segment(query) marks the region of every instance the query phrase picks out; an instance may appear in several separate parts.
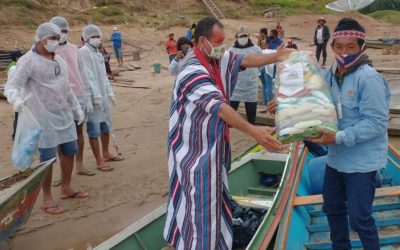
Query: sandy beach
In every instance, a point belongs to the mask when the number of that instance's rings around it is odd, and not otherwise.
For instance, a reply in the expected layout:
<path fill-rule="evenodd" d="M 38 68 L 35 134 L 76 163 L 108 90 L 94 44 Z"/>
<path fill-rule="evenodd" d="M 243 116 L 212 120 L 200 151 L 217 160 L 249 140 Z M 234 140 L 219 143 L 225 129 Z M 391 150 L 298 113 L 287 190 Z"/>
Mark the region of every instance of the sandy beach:
<path fill-rule="evenodd" d="M 116 104 L 113 108 L 113 132 L 117 138 L 119 149 L 125 159 L 124 161 L 110 163 L 115 171 L 107 173 L 97 171 L 94 177 L 73 175 L 72 183 L 75 188 L 91 193 L 88 199 L 60 200 L 60 188 L 53 188 L 53 192 L 60 206 L 67 211 L 61 215 L 51 216 L 38 209 L 42 198 L 40 195 L 28 222 L 12 239 L 12 250 L 81 249 L 90 249 L 139 219 L 166 201 L 169 186 L 166 149 L 170 100 L 174 79 L 167 70 L 168 60 L 164 44 L 169 33 L 174 32 L 176 39 L 186 34 L 186 27 L 175 27 L 165 30 L 156 30 L 149 28 L 132 28 L 128 26 L 118 26 L 124 37 L 130 41 L 131 45 L 122 48 L 127 53 L 124 64 L 142 67 L 134 71 L 121 71 L 118 78 L 130 83 L 132 87 L 147 87 L 137 88 L 114 86 L 113 89 L 116 96 Z M 13 116 L 12 106 L 4 99 L 0 99 L 0 176 L 5 176 L 15 171 L 10 160 L 12 145 L 11 137 Z M 303 39 L 294 41 L 300 49 L 315 50 L 311 45 L 318 15 L 312 16 L 282 17 L 280 21 L 287 35 Z M 274 28 L 277 19 L 254 18 L 243 20 L 224 20 L 226 35 L 226 47 L 231 46 L 235 31 L 240 24 L 248 26 L 252 34 L 257 33 L 261 27 Z M 355 17 L 366 27 L 368 38 L 372 39 L 382 37 L 389 32 L 391 36 L 400 36 L 400 29 L 394 25 L 380 23 L 366 16 Z M 13 49 L 13 41 L 17 40 L 29 47 L 34 35 L 34 29 L 18 28 L 6 31 L 6 36 L 0 37 L 0 43 L 4 43 L 7 49 Z M 381 50 L 368 50 L 375 66 L 400 67 L 399 56 L 389 55 L 381 56 Z M 232 130 L 232 142 L 233 156 L 237 155 L 256 141 L 235 130 Z M 95 161 L 85 136 L 84 164 L 88 167 L 95 169 Z M 136 46 L 144 49 L 140 61 L 133 62 L 131 53 Z M 79 42 L 81 26 L 75 26 L 70 36 L 73 42 Z M 341 16 L 326 16 L 331 32 Z M 153 63 L 161 63 L 163 67 L 160 74 L 153 73 Z M 55 163 L 53 180 L 59 178 L 60 174 L 59 164 Z M 113 26 L 101 26 L 107 38 L 111 32 Z M 121 70 L 117 67 L 115 57 L 112 57 L 112 69 Z M 328 64 L 333 63 L 333 56 L 329 50 Z M 394 145 L 400 145 L 399 139 L 393 138 Z M 107 43 L 108 52 L 113 53 L 109 43 Z M 0 80 L 4 79 L 3 73 Z"/>

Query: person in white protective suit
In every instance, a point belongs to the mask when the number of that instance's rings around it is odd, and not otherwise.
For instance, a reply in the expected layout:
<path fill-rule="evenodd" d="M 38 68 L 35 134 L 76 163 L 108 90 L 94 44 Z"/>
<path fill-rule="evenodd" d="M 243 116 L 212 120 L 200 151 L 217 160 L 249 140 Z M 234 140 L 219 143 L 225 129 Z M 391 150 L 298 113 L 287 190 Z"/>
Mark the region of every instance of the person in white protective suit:
<path fill-rule="evenodd" d="M 82 37 L 85 43 L 85 45 L 79 49 L 84 67 L 85 72 L 85 76 L 88 81 L 92 91 L 93 107 L 93 112 L 88 116 L 87 129 L 90 144 L 96 160 L 98 170 L 108 172 L 114 169 L 105 162 L 109 161 L 116 161 L 124 159 L 118 156 L 113 156 L 109 151 L 110 129 L 112 118 L 110 102 L 115 105 L 115 97 L 107 76 L 103 55 L 98 49 L 101 43 L 101 39 L 102 33 L 99 27 L 95 25 L 88 25 L 83 30 Z M 98 138 L 100 137 L 102 144 L 102 155 L 101 153 Z"/>
<path fill-rule="evenodd" d="M 74 44 L 70 43 L 68 40 L 69 25 L 66 19 L 60 16 L 55 16 L 49 21 L 58 26 L 61 30 L 61 34 L 59 42 L 59 46 L 56 52 L 56 54 L 62 57 L 67 64 L 68 68 L 69 83 L 72 91 L 76 97 L 82 109 L 85 113 L 85 121 L 87 121 L 88 115 L 93 111 L 92 96 L 90 87 L 84 75 L 84 67 L 80 55 L 78 47 Z M 76 123 L 78 152 L 75 159 L 76 169 L 75 168 L 76 174 L 92 176 L 96 173 L 89 169 L 85 169 L 83 162 L 84 136 L 83 135 L 83 124 L 77 125 L 78 118 L 75 114 L 74 119 Z"/>
<path fill-rule="evenodd" d="M 12 104 L 16 112 L 20 111 L 23 105 L 26 105 L 37 119 L 43 130 L 43 132 L 39 140 L 39 147 L 40 161 L 43 162 L 55 158 L 58 150 L 59 152 L 62 176 L 61 183 L 61 198 L 84 198 L 88 196 L 88 192 L 83 192 L 72 188 L 70 184 L 74 158 L 77 151 L 76 141 L 77 137 L 73 116 L 76 115 L 79 125 L 84 121 L 84 114 L 77 100 L 70 87 L 68 77 L 68 68 L 64 60 L 59 56 L 54 53 L 58 48 L 61 31 L 57 26 L 51 23 L 43 23 L 37 28 L 35 38 L 36 43 L 18 62 L 13 77 L 6 83 L 5 93 L 9 102 Z M 59 214 L 64 211 L 58 206 L 52 196 L 51 190 L 52 170 L 52 166 L 43 184 L 43 202 L 40 207 L 46 212 L 50 214 Z"/>

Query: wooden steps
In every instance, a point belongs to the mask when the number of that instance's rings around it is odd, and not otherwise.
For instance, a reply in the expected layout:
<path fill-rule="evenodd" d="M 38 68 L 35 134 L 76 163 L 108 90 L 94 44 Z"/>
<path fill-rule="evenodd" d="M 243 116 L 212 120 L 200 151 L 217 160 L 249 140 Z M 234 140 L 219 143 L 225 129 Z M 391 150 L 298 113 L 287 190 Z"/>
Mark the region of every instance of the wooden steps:
<path fill-rule="evenodd" d="M 202 0 L 203 3 L 215 18 L 220 19 L 224 19 L 225 17 L 218 7 L 215 4 L 212 0 Z"/>
<path fill-rule="evenodd" d="M 376 212 L 389 210 L 400 209 L 400 202 L 396 202 L 396 203 L 385 204 L 381 204 L 375 205 L 372 207 L 373 212 Z M 325 213 L 320 209 L 315 209 L 308 211 L 311 217 L 324 217 L 325 215 Z"/>
<path fill-rule="evenodd" d="M 299 196 L 294 198 L 294 206 L 310 205 L 315 204 L 319 204 L 323 203 L 323 200 L 322 195 L 311 195 L 307 196 Z M 375 198 L 383 197 L 396 196 L 400 196 L 400 189 L 397 185 L 393 187 L 386 187 L 378 188 L 376 189 Z"/>
<path fill-rule="evenodd" d="M 331 242 L 321 242 L 317 243 L 309 243 L 305 244 L 305 248 L 311 250 L 328 250 L 332 249 Z M 390 236 L 380 237 L 380 244 L 381 246 L 395 244 L 397 243 L 400 244 L 400 236 L 398 236 L 392 235 L 394 236 Z M 362 247 L 361 241 L 359 239 L 357 240 L 351 240 L 351 243 L 352 247 L 356 248 L 357 247 Z"/>

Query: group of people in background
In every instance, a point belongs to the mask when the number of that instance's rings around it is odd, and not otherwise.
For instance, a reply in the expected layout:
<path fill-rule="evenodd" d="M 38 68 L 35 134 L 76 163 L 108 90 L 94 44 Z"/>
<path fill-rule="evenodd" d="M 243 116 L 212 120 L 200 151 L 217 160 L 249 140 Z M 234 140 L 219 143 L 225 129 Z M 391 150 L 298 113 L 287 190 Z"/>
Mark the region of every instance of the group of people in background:
<path fill-rule="evenodd" d="M 13 106 L 16 113 L 23 112 L 26 107 L 33 113 L 43 130 L 42 134 L 39 140 L 39 156 L 41 163 L 54 158 L 58 155 L 61 168 L 61 198 L 65 199 L 74 198 L 87 198 L 90 193 L 71 187 L 71 181 L 74 164 L 76 174 L 92 176 L 97 173 L 93 170 L 84 166 L 83 161 L 84 137 L 82 124 L 86 123 L 89 142 L 95 158 L 97 170 L 106 172 L 114 170 L 107 162 L 123 160 L 122 157 L 112 155 L 109 150 L 110 132 L 112 121 L 111 103 L 115 105 L 116 99 L 108 79 L 103 54 L 98 50 L 101 46 L 103 34 L 100 28 L 95 25 L 89 25 L 83 28 L 82 34 L 83 46 L 79 48 L 69 41 L 69 24 L 65 18 L 56 15 L 50 21 L 40 25 L 35 32 L 35 43 L 29 51 L 23 55 L 9 71 L 5 91 L 6 98 Z M 52 165 L 43 184 L 43 201 L 40 207 L 49 214 L 59 214 L 64 212 L 54 199 L 51 191 L 52 175 Z M 121 41 L 121 37 L 113 33 L 112 38 L 115 45 L 115 41 Z M 122 55 L 119 50 L 120 56 L 118 61 L 122 66 Z M 113 49 L 117 51 L 120 46 Z M 99 137 L 101 142 L 100 148 Z"/>

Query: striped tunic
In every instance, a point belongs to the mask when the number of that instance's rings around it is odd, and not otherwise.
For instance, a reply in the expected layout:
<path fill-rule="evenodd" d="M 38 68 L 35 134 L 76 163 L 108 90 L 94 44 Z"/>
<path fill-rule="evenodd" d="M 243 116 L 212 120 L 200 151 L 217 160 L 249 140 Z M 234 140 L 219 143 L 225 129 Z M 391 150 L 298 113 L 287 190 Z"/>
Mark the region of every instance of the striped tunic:
<path fill-rule="evenodd" d="M 170 182 L 170 188 L 164 237 L 175 249 L 232 249 L 232 216 L 230 208 L 227 175 L 230 168 L 230 144 L 224 139 L 225 123 L 218 115 L 222 104 L 227 101 L 206 70 L 192 53 L 187 56 L 186 62 L 182 65 L 181 70 L 176 79 L 171 102 L 168 141 L 168 162 Z M 236 83 L 243 55 L 238 55 L 227 51 L 219 63 L 222 80 L 227 94 L 230 96 Z"/>

